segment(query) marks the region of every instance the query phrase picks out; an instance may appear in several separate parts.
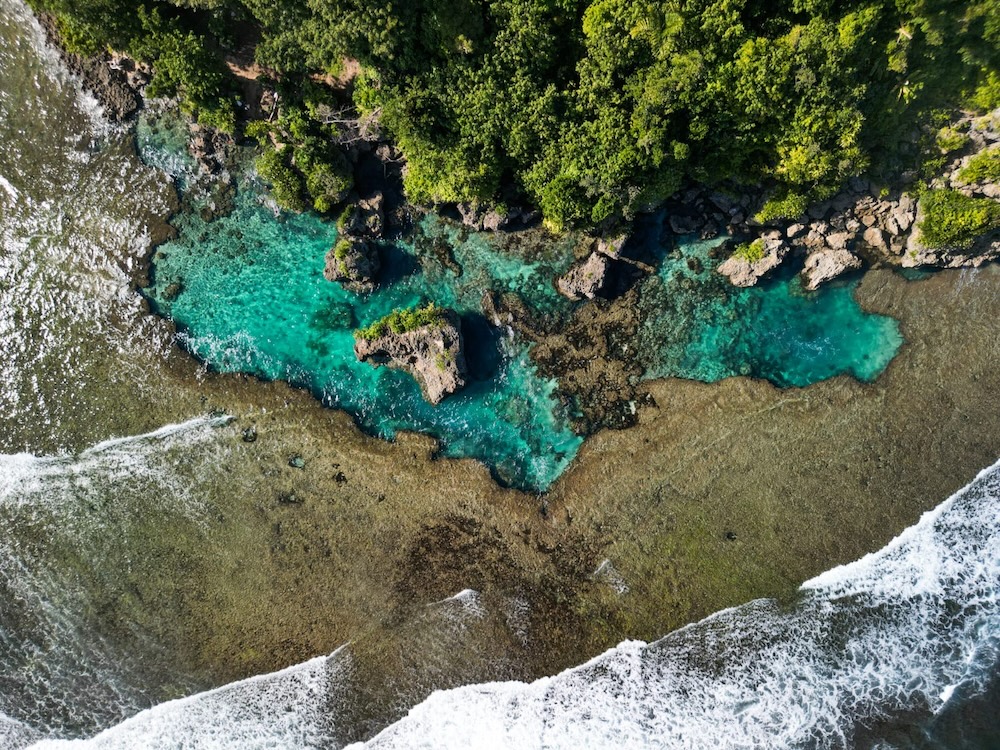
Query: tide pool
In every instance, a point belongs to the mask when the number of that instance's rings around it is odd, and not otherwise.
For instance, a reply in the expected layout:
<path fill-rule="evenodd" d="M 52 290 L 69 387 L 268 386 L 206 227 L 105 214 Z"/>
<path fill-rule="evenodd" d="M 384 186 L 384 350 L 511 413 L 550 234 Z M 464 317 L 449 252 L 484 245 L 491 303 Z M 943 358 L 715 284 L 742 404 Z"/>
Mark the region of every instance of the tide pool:
<path fill-rule="evenodd" d="M 158 311 L 176 321 L 181 344 L 214 369 L 226 372 L 243 372 L 308 387 L 326 405 L 347 410 L 367 432 L 391 440 L 399 429 L 423 432 L 441 440 L 443 455 L 475 458 L 485 463 L 502 483 L 526 489 L 543 490 L 568 466 L 583 439 L 571 431 L 566 411 L 555 395 L 555 382 L 539 377 L 529 360 L 527 346 L 498 334 L 478 312 L 483 289 L 516 290 L 555 312 L 567 307 L 549 281 L 565 267 L 570 256 L 565 247 L 554 244 L 531 258 L 505 256 L 479 238 L 431 217 L 417 229 L 412 244 L 398 243 L 386 249 L 382 286 L 371 294 L 354 294 L 323 278 L 324 256 L 336 238 L 335 226 L 312 215 L 277 214 L 260 200 L 260 190 L 245 184 L 238 194 L 234 212 L 207 223 L 194 211 L 178 217 L 179 238 L 160 247 L 154 257 L 154 284 L 148 291 Z M 406 373 L 357 362 L 353 352 L 353 330 L 377 320 L 394 309 L 426 301 L 456 309 L 462 316 L 471 381 L 468 387 L 436 407 L 425 402 L 415 381 Z"/>
<path fill-rule="evenodd" d="M 176 322 L 180 343 L 214 370 L 245 373 L 306 387 L 327 406 L 345 409 L 369 433 L 391 440 L 399 430 L 419 431 L 440 440 L 442 455 L 480 459 L 503 484 L 542 492 L 568 467 L 584 438 L 570 428 L 570 404 L 559 398 L 556 381 L 542 377 L 530 361 L 528 344 L 493 329 L 479 312 L 484 290 L 517 292 L 532 309 L 557 320 L 570 315 L 573 305 L 556 293 L 553 281 L 571 262 L 574 237 L 542 243 L 507 237 L 503 250 L 489 234 L 476 234 L 436 216 L 427 216 L 406 240 L 384 245 L 380 286 L 371 294 L 354 294 L 323 278 L 324 256 L 337 237 L 334 225 L 311 214 L 289 215 L 276 210 L 249 169 L 236 194 L 233 212 L 212 220 L 201 215 L 199 197 L 189 194 L 189 207 L 173 220 L 179 237 L 159 247 L 154 255 L 153 286 L 146 292 L 157 311 Z M 639 307 L 643 323 L 637 343 L 646 378 L 677 376 L 710 382 L 736 374 L 765 378 L 780 386 L 802 386 L 846 372 L 865 382 L 880 374 L 903 342 L 895 320 L 863 312 L 853 298 L 854 282 L 837 282 L 817 292 L 804 292 L 792 270 L 754 289 L 736 290 L 715 273 L 710 242 L 688 242 L 673 248 L 654 248 L 659 271 L 642 282 Z M 415 381 L 406 373 L 357 362 L 353 353 L 353 331 L 396 309 L 430 301 L 456 310 L 462 317 L 471 381 L 467 388 L 435 407 L 425 402 Z M 195 182 L 192 162 L 179 149 L 172 127 L 144 120 L 136 138 L 146 161 L 173 174 L 183 190 Z"/>
<path fill-rule="evenodd" d="M 832 281 L 816 291 L 806 291 L 797 275 L 798 268 L 789 262 L 773 277 L 752 288 L 735 288 L 713 270 L 719 261 L 709 256 L 719 240 L 684 242 L 661 259 L 657 273 L 644 283 L 640 305 L 644 318 L 638 346 L 648 379 L 672 376 L 711 382 L 737 374 L 766 379 L 781 387 L 800 387 L 846 373 L 865 383 L 874 380 L 895 356 L 903 342 L 897 320 L 863 311 L 854 298 L 858 277 Z"/>

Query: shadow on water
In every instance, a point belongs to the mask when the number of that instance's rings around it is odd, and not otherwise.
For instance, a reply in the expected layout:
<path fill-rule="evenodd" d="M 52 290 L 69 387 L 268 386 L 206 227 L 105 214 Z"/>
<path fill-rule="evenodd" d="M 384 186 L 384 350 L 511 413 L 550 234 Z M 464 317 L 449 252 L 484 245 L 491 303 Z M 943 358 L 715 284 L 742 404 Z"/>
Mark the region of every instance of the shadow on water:
<path fill-rule="evenodd" d="M 501 335 L 498 329 L 494 328 L 481 313 L 466 313 L 461 316 L 461 323 L 467 369 L 471 379 L 479 381 L 489 380 L 497 374 L 502 360 L 502 355 L 499 346 Z"/>
<path fill-rule="evenodd" d="M 388 287 L 394 285 L 415 274 L 420 270 L 418 261 L 412 254 L 405 251 L 396 245 L 389 243 L 380 243 L 379 248 L 380 259 L 382 264 L 378 279 L 379 286 Z"/>

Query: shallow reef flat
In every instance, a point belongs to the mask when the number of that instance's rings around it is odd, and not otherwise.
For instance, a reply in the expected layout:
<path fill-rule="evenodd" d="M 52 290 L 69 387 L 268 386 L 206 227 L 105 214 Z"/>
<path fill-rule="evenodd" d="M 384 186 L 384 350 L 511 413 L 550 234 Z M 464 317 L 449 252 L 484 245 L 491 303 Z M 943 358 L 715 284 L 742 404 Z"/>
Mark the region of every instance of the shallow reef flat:
<path fill-rule="evenodd" d="M 476 461 L 436 458 L 432 439 L 401 432 L 393 443 L 364 435 L 343 412 L 323 409 L 304 391 L 243 376 L 206 373 L 177 353 L 151 373 L 176 415 L 212 408 L 235 418 L 217 431 L 220 448 L 192 486 L 215 511 L 208 525 L 161 524 L 145 555 L 149 576 L 136 575 L 141 612 L 120 613 L 149 622 L 191 667 L 212 683 L 275 669 L 352 641 L 357 675 L 344 710 L 361 727 L 376 728 L 432 689 L 466 681 L 547 674 L 629 637 L 651 639 L 713 611 L 761 596 L 790 597 L 804 579 L 878 548 L 996 457 L 999 416 L 988 407 L 1000 379 L 993 365 L 1000 354 L 991 324 L 1000 308 L 1000 271 L 944 271 L 914 283 L 882 270 L 867 274 L 857 293 L 864 307 L 899 318 L 907 342 L 881 378 L 868 385 L 843 376 L 801 389 L 779 389 L 766 382 L 734 377 L 713 385 L 667 378 L 649 386 L 656 405 L 641 408 L 638 426 L 588 438 L 570 469 L 544 496 L 500 488 Z M 485 614 L 447 638 L 425 607 L 470 587 L 479 592 Z M 169 548 L 185 583 L 156 562 L 159 547 Z M 374 696 L 363 688 L 389 681 L 406 700 Z M 241 438 L 250 426 L 257 430 L 254 443 Z M 427 646 L 413 652 L 413 639 L 423 637 Z"/>

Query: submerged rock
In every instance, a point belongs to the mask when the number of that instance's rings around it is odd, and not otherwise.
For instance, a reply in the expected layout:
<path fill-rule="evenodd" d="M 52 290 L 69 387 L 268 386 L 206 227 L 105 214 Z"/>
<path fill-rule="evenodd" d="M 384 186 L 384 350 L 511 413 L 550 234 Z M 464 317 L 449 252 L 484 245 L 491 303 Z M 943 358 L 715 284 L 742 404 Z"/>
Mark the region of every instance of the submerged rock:
<path fill-rule="evenodd" d="M 323 276 L 330 281 L 340 282 L 347 289 L 357 292 L 366 292 L 374 289 L 377 275 L 381 266 L 377 245 L 365 239 L 343 236 L 327 254 Z"/>
<path fill-rule="evenodd" d="M 376 366 L 384 365 L 408 372 L 416 379 L 426 400 L 435 405 L 466 385 L 466 367 L 460 321 L 457 315 L 449 310 L 439 310 L 432 321 L 408 330 L 393 331 L 390 323 L 375 331 L 370 328 L 356 333 L 354 352 L 359 360 Z"/>

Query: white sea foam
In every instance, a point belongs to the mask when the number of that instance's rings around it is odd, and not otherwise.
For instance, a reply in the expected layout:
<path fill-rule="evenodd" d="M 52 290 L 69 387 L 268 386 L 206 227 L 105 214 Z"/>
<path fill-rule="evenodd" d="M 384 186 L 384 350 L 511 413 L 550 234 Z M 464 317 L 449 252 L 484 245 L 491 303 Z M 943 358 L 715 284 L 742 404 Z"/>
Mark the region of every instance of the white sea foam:
<path fill-rule="evenodd" d="M 852 744 L 860 730 L 904 711 L 935 711 L 961 685 L 970 690 L 997 668 L 1000 625 L 997 597 L 1000 580 L 1000 464 L 980 474 L 971 485 L 927 515 L 881 551 L 817 577 L 802 587 L 803 601 L 788 612 L 765 600 L 722 612 L 651 644 L 627 642 L 588 664 L 528 685 L 520 683 L 486 684 L 437 693 L 363 747 L 374 748 L 666 748 L 845 747 Z"/>
<path fill-rule="evenodd" d="M 153 512 L 197 533 L 207 524 L 202 494 L 191 489 L 204 486 L 205 473 L 221 471 L 230 440 L 219 440 L 217 428 L 229 420 L 224 416 L 205 416 L 136 436 L 106 440 L 72 456 L 0 455 L 0 623 L 0 711 L 48 737 L 59 737 L 86 728 L 92 731 L 109 726 L 149 705 L 159 684 L 173 684 L 187 690 L 197 689 L 188 676 L 174 673 L 173 660 L 164 656 L 162 647 L 137 624 L 130 627 L 128 638 L 109 641 L 90 621 L 96 604 L 106 588 L 105 568 L 127 575 L 132 555 L 143 553 L 146 538 L 141 523 Z M 28 734 L 0 721 L 0 748 L 19 747 Z M 150 681 L 151 670 L 161 682 Z"/>
<path fill-rule="evenodd" d="M 938 710 L 959 689 L 972 693 L 1000 661 L 1000 613 L 997 598 L 1000 581 L 1000 463 L 922 519 L 879 552 L 823 574 L 803 585 L 801 602 L 786 610 L 765 599 L 725 610 L 649 644 L 631 640 L 575 669 L 531 683 L 488 683 L 436 693 L 367 743 L 352 748 L 715 748 L 850 747 L 860 731 L 900 713 Z M 290 670 L 158 707 L 76 746 L 85 747 L 175 747 L 209 748 L 333 746 L 334 713 L 328 692 L 336 670 L 298 682 L 289 678 L 302 672 L 314 676 L 322 659 Z M 273 709 L 273 695 L 291 696 L 294 718 L 284 723 Z M 436 604 L 447 607 L 476 597 L 469 590 Z M 320 726 L 328 733 L 323 741 L 295 728 Z"/>
<path fill-rule="evenodd" d="M 31 745 L 32 750 L 56 750 L 81 747 L 108 750 L 195 748 L 206 750 L 218 748 L 239 748 L 244 749 L 325 747 L 336 743 L 336 728 L 333 713 L 315 710 L 325 703 L 332 686 L 336 683 L 348 657 L 339 649 L 329 656 L 319 657 L 281 671 L 244 680 L 190 697 L 164 703 L 142 712 L 89 740 L 65 741 L 47 740 Z"/>
<path fill-rule="evenodd" d="M 0 174 L 0 187 L 7 193 L 11 200 L 15 201 L 19 198 L 19 193 L 13 185 L 4 177 Z"/>

